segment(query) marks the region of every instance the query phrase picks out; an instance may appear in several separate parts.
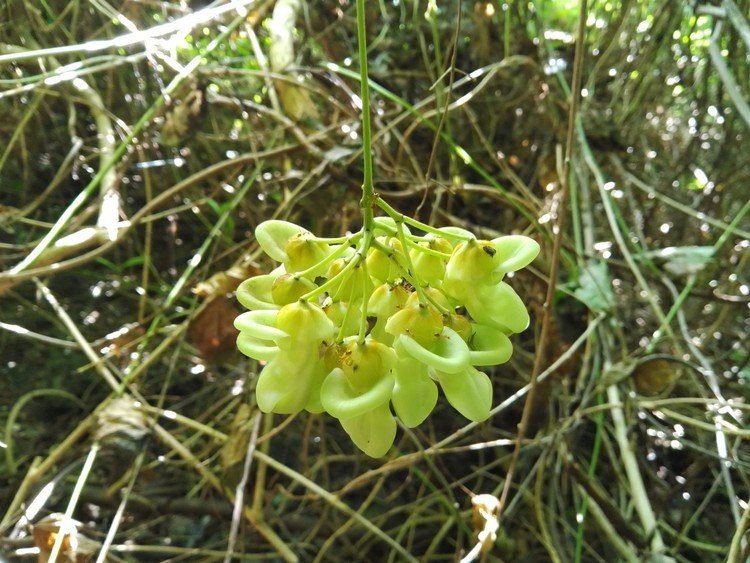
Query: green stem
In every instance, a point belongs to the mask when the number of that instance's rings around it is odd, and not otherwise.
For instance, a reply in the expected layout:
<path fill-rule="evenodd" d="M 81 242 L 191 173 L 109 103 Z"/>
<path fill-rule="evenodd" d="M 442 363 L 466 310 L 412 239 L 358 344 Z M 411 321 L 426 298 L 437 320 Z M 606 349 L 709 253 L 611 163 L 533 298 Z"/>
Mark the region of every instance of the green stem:
<path fill-rule="evenodd" d="M 371 121 L 370 116 L 369 89 L 365 11 L 365 0 L 357 0 L 356 5 L 360 74 L 360 86 L 362 110 L 362 132 L 364 177 L 363 178 L 361 206 L 365 233 L 371 231 L 373 226 L 373 206 L 375 199 L 373 179 L 372 146 Z M 362 250 L 366 254 L 368 249 L 366 245 Z"/>
<path fill-rule="evenodd" d="M 319 262 L 307 269 L 295 274 L 299 277 L 304 277 L 315 274 L 329 264 L 345 254 L 348 249 L 361 237 L 361 233 L 357 233 L 353 236 L 343 238 L 342 244 L 335 250 Z"/>
<path fill-rule="evenodd" d="M 362 276 L 362 286 L 363 296 L 358 339 L 360 345 L 364 343 L 366 338 L 368 325 L 367 312 L 367 308 L 371 293 L 371 286 L 367 268 L 366 259 L 363 255 L 361 260 Z M 366 230 L 365 232 L 362 246 L 365 248 L 369 247 L 373 238 L 373 234 L 372 230 Z"/>
<path fill-rule="evenodd" d="M 343 269 L 324 283 L 302 296 L 300 300 L 305 301 L 309 301 L 321 295 L 340 282 L 342 283 L 357 264 L 364 260 L 362 253 L 365 241 L 363 241 L 362 247 L 358 247 L 356 253 L 348 259 Z"/>
<path fill-rule="evenodd" d="M 421 222 L 405 215 L 399 212 L 392 207 L 381 198 L 377 198 L 376 204 L 391 217 L 397 222 L 401 221 L 409 225 L 425 232 L 434 234 L 447 239 L 464 240 L 470 240 L 474 237 L 461 235 L 453 232 L 444 231 Z"/>

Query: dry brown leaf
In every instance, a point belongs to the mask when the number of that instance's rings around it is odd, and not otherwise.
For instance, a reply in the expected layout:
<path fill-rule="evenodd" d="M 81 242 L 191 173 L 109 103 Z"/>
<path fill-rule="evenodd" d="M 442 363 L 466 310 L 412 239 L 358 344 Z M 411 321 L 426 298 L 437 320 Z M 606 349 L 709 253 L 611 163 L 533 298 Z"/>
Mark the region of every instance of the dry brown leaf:
<path fill-rule="evenodd" d="M 232 305 L 229 298 L 222 295 L 209 302 L 200 314 L 195 317 L 190 324 L 188 331 L 188 338 L 190 342 L 198 351 L 203 360 L 211 364 L 220 364 L 231 358 L 235 350 L 236 340 L 239 333 L 233 324 L 239 313 Z"/>

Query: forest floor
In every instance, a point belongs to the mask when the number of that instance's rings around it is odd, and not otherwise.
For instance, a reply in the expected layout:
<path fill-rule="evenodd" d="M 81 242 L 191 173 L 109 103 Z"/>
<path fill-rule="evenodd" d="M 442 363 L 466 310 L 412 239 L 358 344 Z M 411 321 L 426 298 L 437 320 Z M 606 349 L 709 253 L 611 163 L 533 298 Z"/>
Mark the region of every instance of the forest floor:
<path fill-rule="evenodd" d="M 750 1 L 728 0 L 719 5 L 610 0 L 537 2 L 366 2 L 376 192 L 399 212 L 434 226 L 458 226 L 485 238 L 524 233 L 543 249 L 537 261 L 508 280 L 530 310 L 531 326 L 513 339 L 511 361 L 491 370 L 494 400 L 489 421 L 470 424 L 441 398 L 430 419 L 414 429 L 399 427 L 395 445 L 384 458 L 372 459 L 356 449 L 335 419 L 323 414 L 263 415 L 254 404 L 259 363 L 236 352 L 236 289 L 241 280 L 273 269 L 253 237 L 255 226 L 270 218 L 290 220 L 322 236 L 337 237 L 361 228 L 362 140 L 354 1 L 133 2 L 0 0 L 0 402 L 0 560 L 45 561 L 57 549 L 60 561 L 302 560 L 315 561 L 744 561 L 749 557 L 750 451 L 747 447 L 750 391 L 750 197 L 750 105 Z M 482 554 L 475 550 L 482 530 L 489 535 Z"/>

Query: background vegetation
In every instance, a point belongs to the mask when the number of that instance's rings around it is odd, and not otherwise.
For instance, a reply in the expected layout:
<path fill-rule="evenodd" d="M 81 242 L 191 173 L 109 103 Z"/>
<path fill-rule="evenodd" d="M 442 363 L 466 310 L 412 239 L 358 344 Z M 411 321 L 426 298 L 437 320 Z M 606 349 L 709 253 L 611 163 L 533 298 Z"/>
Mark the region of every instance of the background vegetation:
<path fill-rule="evenodd" d="M 621 0 L 501 2 L 369 1 L 367 8 L 376 190 L 391 205 L 428 223 L 466 227 L 486 237 L 522 232 L 539 240 L 543 252 L 532 268 L 509 281 L 532 310 L 532 326 L 514 340 L 515 356 L 493 373 L 496 406 L 488 423 L 469 424 L 444 404 L 417 430 L 401 429 L 391 454 L 379 461 L 361 455 L 334 421 L 323 416 L 260 416 L 252 396 L 259 365 L 234 352 L 235 286 L 264 268 L 252 229 L 268 217 L 288 219 L 328 237 L 359 228 L 359 190 L 362 179 L 355 3 L 344 0 L 191 1 L 3 0 L 0 4 L 0 401 L 0 558 L 44 559 L 75 535 L 79 560 L 141 561 L 180 560 L 457 560 L 477 545 L 477 531 L 495 519 L 472 519 L 472 496 L 485 493 L 500 499 L 498 540 L 484 558 L 519 561 L 745 561 L 750 497 L 747 438 L 750 225 L 748 211 L 750 96 L 750 2 L 731 0 L 715 4 Z M 581 72 L 580 97 L 569 95 L 575 67 Z M 550 309 L 544 307 L 551 272 L 557 283 Z M 512 455 L 526 404 L 519 456 Z"/>

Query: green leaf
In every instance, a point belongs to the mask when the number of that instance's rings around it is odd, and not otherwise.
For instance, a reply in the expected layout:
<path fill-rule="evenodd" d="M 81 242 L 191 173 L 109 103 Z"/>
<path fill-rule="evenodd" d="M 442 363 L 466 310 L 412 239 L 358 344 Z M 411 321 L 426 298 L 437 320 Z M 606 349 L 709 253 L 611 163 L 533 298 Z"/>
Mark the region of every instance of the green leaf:
<path fill-rule="evenodd" d="M 715 250 L 712 246 L 684 246 L 680 247 L 669 247 L 645 253 L 648 258 L 664 261 L 664 268 L 673 275 L 679 276 L 693 274 L 700 272 L 713 257 Z"/>
<path fill-rule="evenodd" d="M 578 282 L 578 286 L 573 292 L 574 296 L 591 310 L 598 312 L 605 312 L 610 310 L 614 302 L 614 297 L 611 286 L 606 262 L 600 261 L 595 263 L 587 265 L 581 273 Z"/>
<path fill-rule="evenodd" d="M 129 268 L 142 265 L 145 261 L 143 255 L 137 255 L 139 256 L 134 256 L 127 259 L 123 262 L 120 268 L 122 272 L 123 271 Z"/>

